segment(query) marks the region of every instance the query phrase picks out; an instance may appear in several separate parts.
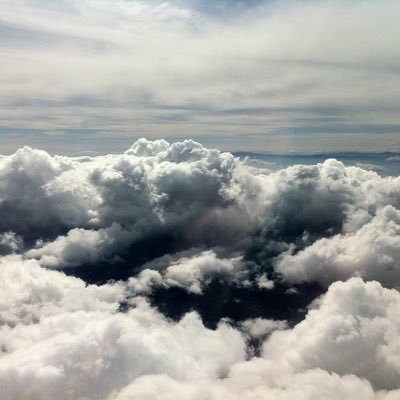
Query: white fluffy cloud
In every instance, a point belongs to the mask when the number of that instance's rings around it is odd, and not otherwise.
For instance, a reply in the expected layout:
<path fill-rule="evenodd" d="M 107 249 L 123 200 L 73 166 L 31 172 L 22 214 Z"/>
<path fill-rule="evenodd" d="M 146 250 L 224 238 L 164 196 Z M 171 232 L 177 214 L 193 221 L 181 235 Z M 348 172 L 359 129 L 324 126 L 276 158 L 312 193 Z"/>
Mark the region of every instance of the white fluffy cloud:
<path fill-rule="evenodd" d="M 400 295 L 398 291 L 385 289 L 377 282 L 369 282 L 365 283 L 359 278 L 353 278 L 345 282 L 336 282 L 331 285 L 326 295 L 316 302 L 315 308 L 310 310 L 306 318 L 291 330 L 274 332 L 269 340 L 265 342 L 263 356 L 269 361 L 278 365 L 287 366 L 290 370 L 297 371 L 319 368 L 342 375 L 347 374 L 354 374 L 371 382 L 374 387 L 380 389 L 397 389 L 400 375 L 400 349 L 397 338 L 400 332 L 399 310 L 400 306 Z"/>
<path fill-rule="evenodd" d="M 265 341 L 262 358 L 254 358 L 248 361 L 235 363 L 226 379 L 212 382 L 207 388 L 192 382 L 181 383 L 162 374 L 155 376 L 140 378 L 121 391 L 117 399 L 143 399 L 158 396 L 162 399 L 205 398 L 216 399 L 220 398 L 247 399 L 265 398 L 272 399 L 335 399 L 339 397 L 345 399 L 361 398 L 366 399 L 396 399 L 400 393 L 398 386 L 400 370 L 399 365 L 400 354 L 397 340 L 400 328 L 399 319 L 400 296 L 397 291 L 385 289 L 376 282 L 364 283 L 360 278 L 354 278 L 345 283 L 337 282 L 332 285 L 325 296 L 320 299 L 309 312 L 306 319 L 290 330 L 272 323 L 267 324 L 278 329 Z"/>
<path fill-rule="evenodd" d="M 347 167 L 335 160 L 328 160 L 321 164 L 308 166 L 294 166 L 275 172 L 250 167 L 230 154 L 208 149 L 192 141 L 170 144 L 163 140 L 151 142 L 142 138 L 123 154 L 83 158 L 53 157 L 42 151 L 25 148 L 0 160 L 0 226 L 3 252 L 21 252 L 26 259 L 35 258 L 43 266 L 54 268 L 79 267 L 99 263 L 134 262 L 133 267 L 138 267 L 154 258 L 190 250 L 190 257 L 210 248 L 222 259 L 233 259 L 244 255 L 253 262 L 246 265 L 269 287 L 274 286 L 259 266 L 268 267 L 274 257 L 281 255 L 275 262 L 278 272 L 292 282 L 313 281 L 327 284 L 337 279 L 361 273 L 367 279 L 376 279 L 388 285 L 397 269 L 389 270 L 396 259 L 396 238 L 395 221 L 390 222 L 391 229 L 383 227 L 391 212 L 381 210 L 388 206 L 399 208 L 400 178 L 385 178 L 357 167 Z M 201 283 L 194 280 L 211 278 L 203 267 L 173 266 L 178 257 L 174 256 L 163 268 L 169 267 L 168 280 L 200 291 Z M 369 248 L 369 266 L 366 258 L 360 258 L 360 241 L 377 244 Z M 374 238 L 373 229 L 382 231 L 385 239 Z M 192 283 L 183 284 L 178 275 L 183 275 Z M 328 257 L 328 248 L 331 254 L 340 252 L 339 257 Z M 325 270 L 324 277 L 318 276 L 317 270 Z M 372 262 L 373 251 L 378 259 Z M 234 274 L 241 268 L 233 266 Z M 391 265 L 388 256 L 394 260 Z"/>
<path fill-rule="evenodd" d="M 97 230 L 87 230 L 80 228 L 71 229 L 66 236 L 59 236 L 54 241 L 46 243 L 38 241 L 36 247 L 26 252 L 25 257 L 38 259 L 41 265 L 54 268 L 61 267 L 74 267 L 86 264 L 91 265 L 97 262 L 106 261 L 112 263 L 113 257 L 120 250 L 124 250 L 135 238 L 134 232 L 124 231 L 118 223 L 114 223 L 108 228 L 101 228 Z"/>
<path fill-rule="evenodd" d="M 127 313 L 117 312 L 119 302 L 123 300 L 123 287 L 119 284 L 99 286 L 87 286 L 77 278 L 67 277 L 59 272 L 42 269 L 35 261 L 22 261 L 18 256 L 10 256 L 3 259 L 0 268 L 2 287 L 0 301 L 2 326 L 0 330 L 1 353 L 0 358 L 0 381 L 5 399 L 50 399 L 57 395 L 60 399 L 93 398 L 106 398 L 139 376 L 163 373 L 177 380 L 214 380 L 227 375 L 230 365 L 245 358 L 245 345 L 241 334 L 222 322 L 215 331 L 205 329 L 196 313 L 187 314 L 178 324 L 171 322 L 149 307 L 143 299 L 136 298 Z"/>
<path fill-rule="evenodd" d="M 85 286 L 85 282 L 73 277 L 68 277 L 61 273 L 42 269 L 36 260 L 23 261 L 20 256 L 7 256 L 0 258 L 0 285 L 1 289 L 0 304 L 0 325 L 6 325 L 15 326 L 21 323 L 29 325 L 37 322 L 44 318 L 64 312 L 83 311 L 106 311 L 113 312 L 117 310 L 120 302 L 124 299 L 124 288 L 120 284 L 98 286 L 94 285 Z"/>
<path fill-rule="evenodd" d="M 0 159 L 0 383 L 4 400 L 89 399 L 119 400 L 134 399 L 291 399 L 351 399 L 392 400 L 399 397 L 400 351 L 397 341 L 400 333 L 399 254 L 400 213 L 399 209 L 400 178 L 386 178 L 358 167 L 346 167 L 335 159 L 311 166 L 294 166 L 275 172 L 250 167 L 227 153 L 207 149 L 193 141 L 171 144 L 166 142 L 139 140 L 126 153 L 82 158 L 53 157 L 44 152 L 27 148 Z M 328 291 L 311 304 L 303 320 L 261 316 L 265 310 L 301 293 L 303 282 L 320 284 Z M 231 311 L 248 304 L 248 316 L 217 320 L 215 330 L 203 326 L 204 308 L 215 306 L 210 283 L 218 279 Z M 207 301 L 175 321 L 161 314 L 163 303 L 154 294 L 161 288 L 166 292 L 176 292 Z M 93 285 L 59 271 L 78 274 L 74 268 L 95 275 Z M 125 281 L 101 283 L 110 278 L 116 266 L 126 271 Z"/>
<path fill-rule="evenodd" d="M 149 142 L 142 139 L 124 154 L 78 159 L 50 157 L 47 153 L 26 148 L 1 160 L 0 171 L 2 177 L 0 211 L 2 218 L 1 227 L 4 232 L 12 231 L 23 236 L 29 248 L 33 240 L 40 240 L 27 256 L 38 258 L 45 266 L 75 266 L 79 261 L 94 262 L 124 251 L 130 244 L 142 240 L 151 239 L 158 235 L 170 237 L 182 250 L 193 245 L 217 245 L 244 239 L 256 217 L 253 210 L 248 212 L 245 205 L 247 190 L 237 200 L 233 198 L 242 188 L 238 181 L 243 179 L 238 161 L 229 154 L 207 149 L 192 141 L 188 141 L 171 145 L 164 141 Z"/>
<path fill-rule="evenodd" d="M 328 285 L 337 280 L 345 280 L 352 276 L 359 276 L 369 280 L 377 280 L 387 287 L 400 288 L 400 212 L 391 206 L 386 206 L 370 221 L 355 232 L 336 235 L 330 238 L 322 238 L 298 253 L 281 255 L 275 269 L 287 280 L 293 282 L 316 281 L 324 285 Z"/>
<path fill-rule="evenodd" d="M 55 396 L 61 399 L 96 398 L 115 400 L 160 398 L 165 399 L 195 399 L 208 398 L 255 399 L 261 396 L 273 399 L 289 399 L 294 397 L 307 400 L 361 397 L 373 400 L 393 400 L 399 395 L 400 355 L 398 343 L 400 296 L 397 291 L 385 289 L 377 282 L 364 283 L 360 278 L 334 283 L 323 297 L 316 302 L 304 321 L 289 329 L 283 322 L 256 319 L 243 322 L 241 330 L 255 337 L 262 337 L 272 333 L 264 343 L 262 357 L 246 360 L 245 335 L 222 321 L 214 331 L 205 328 L 195 312 L 190 313 L 178 322 L 170 321 L 151 308 L 143 298 L 130 299 L 131 308 L 126 312 L 118 311 L 118 303 L 124 299 L 124 284 L 86 285 L 78 279 L 44 269 L 34 261 L 24 261 L 18 256 L 7 256 L 2 259 L 0 271 L 1 282 L 0 377 L 3 399 L 51 399 Z"/>
<path fill-rule="evenodd" d="M 161 273 L 153 269 L 144 269 L 137 277 L 129 279 L 129 287 L 136 293 L 145 293 L 151 291 L 153 287 L 161 286 L 166 287 L 183 287 L 189 292 L 201 295 L 203 287 L 215 279 L 223 280 L 240 284 L 246 279 L 247 275 L 245 267 L 241 262 L 241 258 L 225 259 L 218 258 L 213 251 L 206 251 L 191 257 L 183 257 L 169 263 L 164 267 Z M 159 263 L 158 268 L 163 266 Z"/>

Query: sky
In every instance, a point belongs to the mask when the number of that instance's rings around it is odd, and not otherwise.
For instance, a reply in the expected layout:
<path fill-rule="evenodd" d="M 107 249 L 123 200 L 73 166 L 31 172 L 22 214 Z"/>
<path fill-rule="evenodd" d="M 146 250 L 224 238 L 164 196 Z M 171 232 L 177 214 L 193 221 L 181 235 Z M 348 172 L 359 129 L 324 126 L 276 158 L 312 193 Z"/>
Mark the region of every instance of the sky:
<path fill-rule="evenodd" d="M 234 0 L 208 1 L 58 0 L 2 0 L 0 10 L 0 153 L 9 154 L 26 144 L 56 154 L 92 154 L 123 151 L 139 138 L 166 139 L 171 142 L 191 138 L 207 146 L 232 151 L 250 151 L 270 153 L 348 151 L 399 151 L 400 74 L 399 37 L 400 4 L 394 0 L 316 1 L 244 1 Z"/>
<path fill-rule="evenodd" d="M 400 208 L 399 79 L 400 3 L 395 1 L 207 0 L 0 0 L 0 384 L 2 400 L 337 400 L 400 400 Z"/>

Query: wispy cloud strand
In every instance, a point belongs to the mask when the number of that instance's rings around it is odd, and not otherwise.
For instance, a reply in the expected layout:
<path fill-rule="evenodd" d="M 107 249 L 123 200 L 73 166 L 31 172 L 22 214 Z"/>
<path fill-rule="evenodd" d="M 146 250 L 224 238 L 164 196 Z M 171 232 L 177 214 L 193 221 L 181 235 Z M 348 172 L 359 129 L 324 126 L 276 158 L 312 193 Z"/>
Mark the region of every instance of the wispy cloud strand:
<path fill-rule="evenodd" d="M 270 2 L 266 1 L 217 3 L 205 2 L 78 1 L 44 2 L 23 0 L 16 2 L 4 1 L 0 13 L 0 53 L 2 61 L 0 123 L 12 146 L 22 140 L 12 134 L 18 128 L 37 129 L 41 135 L 26 135 L 28 142 L 60 141 L 71 148 L 70 129 L 78 130 L 86 144 L 98 140 L 124 144 L 127 136 L 179 137 L 196 136 L 209 143 L 213 135 L 224 147 L 258 149 L 267 151 L 343 149 L 344 136 L 347 148 L 378 150 L 392 148 L 398 133 L 399 58 L 397 48 L 399 5 L 393 1 L 374 2 L 370 1 Z M 88 138 L 87 130 L 96 133 Z"/>

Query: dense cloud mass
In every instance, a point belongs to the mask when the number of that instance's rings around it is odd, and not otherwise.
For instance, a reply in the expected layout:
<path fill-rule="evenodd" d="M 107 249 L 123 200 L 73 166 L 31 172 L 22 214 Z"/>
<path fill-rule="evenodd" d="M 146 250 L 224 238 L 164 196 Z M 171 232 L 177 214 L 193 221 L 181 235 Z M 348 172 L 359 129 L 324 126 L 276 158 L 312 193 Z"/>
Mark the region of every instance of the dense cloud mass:
<path fill-rule="evenodd" d="M 328 285 L 337 280 L 343 280 L 353 276 L 360 276 L 370 280 L 376 279 L 388 287 L 400 288 L 400 211 L 390 206 L 386 206 L 369 222 L 364 225 L 357 231 L 345 234 L 339 234 L 329 238 L 320 239 L 305 249 L 295 254 L 284 254 L 278 262 L 277 269 L 284 277 L 292 282 L 311 281 L 317 281 L 324 285 Z"/>
<path fill-rule="evenodd" d="M 19 399 L 178 399 L 355 399 L 394 400 L 400 397 L 400 349 L 397 341 L 400 333 L 400 250 L 400 178 L 384 177 L 356 166 L 350 167 L 332 159 L 316 165 L 296 165 L 273 172 L 189 140 L 172 144 L 159 140 L 150 142 L 142 138 L 123 154 L 73 158 L 54 156 L 27 147 L 0 159 L 0 385 L 4 400 Z"/>

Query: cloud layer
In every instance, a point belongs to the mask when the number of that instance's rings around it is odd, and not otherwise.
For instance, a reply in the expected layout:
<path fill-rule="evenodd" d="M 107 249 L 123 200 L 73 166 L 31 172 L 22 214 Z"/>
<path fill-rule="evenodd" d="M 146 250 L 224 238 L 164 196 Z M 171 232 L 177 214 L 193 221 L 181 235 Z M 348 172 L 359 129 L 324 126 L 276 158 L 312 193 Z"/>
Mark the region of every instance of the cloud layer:
<path fill-rule="evenodd" d="M 93 157 L 62 157 L 26 147 L 0 159 L 0 380 L 4 399 L 105 399 L 110 400 L 143 399 L 313 399 L 327 398 L 392 400 L 400 396 L 400 351 L 397 340 L 400 333 L 399 254 L 399 177 L 383 177 L 359 167 L 348 167 L 333 159 L 314 165 L 296 165 L 277 171 L 255 167 L 226 153 L 204 147 L 192 140 L 170 144 L 163 140 L 150 142 L 142 138 L 124 153 Z"/>
<path fill-rule="evenodd" d="M 122 295 L 123 285 L 86 286 L 80 280 L 40 268 L 36 262 L 25 262 L 16 256 L 2 260 L 1 279 L 14 279 L 12 302 L 1 308 L 1 336 L 0 378 L 4 399 L 51 399 L 56 395 L 61 399 L 89 398 L 116 399 L 135 399 L 158 398 L 162 399 L 209 398 L 255 399 L 258 395 L 274 399 L 297 398 L 302 399 L 333 398 L 353 398 L 357 396 L 367 399 L 394 399 L 399 394 L 398 387 L 400 353 L 398 347 L 400 298 L 397 291 L 385 289 L 377 282 L 365 283 L 359 278 L 333 284 L 328 291 L 310 310 L 305 320 L 291 329 L 285 329 L 285 325 L 266 321 L 250 321 L 243 325 L 253 329 L 239 330 L 222 321 L 215 331 L 205 329 L 195 311 L 178 322 L 169 321 L 150 307 L 143 298 L 130 299 L 131 309 L 124 313 L 118 312 L 117 307 Z M 262 356 L 248 359 L 246 355 L 246 339 L 248 334 L 260 335 L 260 329 L 267 333 L 275 330 L 264 342 Z M 28 292 L 29 296 L 15 296 L 15 292 L 20 294 Z"/>
<path fill-rule="evenodd" d="M 62 0 L 57 3 L 22 0 L 3 1 L 0 16 L 0 54 L 2 58 L 0 132 L 7 136 L 1 147 L 10 152 L 27 143 L 53 151 L 78 152 L 83 148 L 106 152 L 111 148 L 119 151 L 131 141 L 131 131 L 140 136 L 182 138 L 189 134 L 208 144 L 217 144 L 231 150 L 273 151 L 392 150 L 397 149 L 398 122 L 399 60 L 397 49 L 399 3 L 393 0 L 373 1 L 283 1 L 126 1 Z"/>

